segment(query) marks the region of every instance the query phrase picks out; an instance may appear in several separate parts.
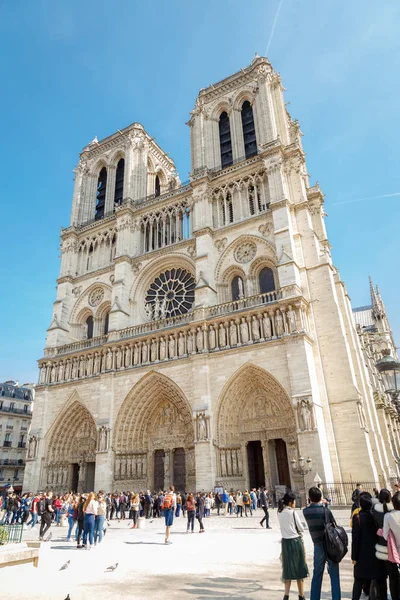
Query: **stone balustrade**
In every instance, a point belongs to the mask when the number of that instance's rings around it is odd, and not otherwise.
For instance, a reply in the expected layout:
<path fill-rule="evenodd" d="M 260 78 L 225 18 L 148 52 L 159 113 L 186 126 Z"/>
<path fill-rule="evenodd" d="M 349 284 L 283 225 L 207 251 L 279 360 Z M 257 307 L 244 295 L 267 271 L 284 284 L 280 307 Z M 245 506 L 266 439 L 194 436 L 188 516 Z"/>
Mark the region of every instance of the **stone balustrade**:
<path fill-rule="evenodd" d="M 109 341 L 95 351 L 86 348 L 84 353 L 80 350 L 73 356 L 63 358 L 43 359 L 39 362 L 40 372 L 39 385 L 58 384 L 97 376 L 101 373 L 113 372 L 185 358 L 200 354 L 228 350 L 232 348 L 275 340 L 309 331 L 307 305 L 302 298 L 275 301 L 271 298 L 269 303 L 251 308 L 241 305 L 239 311 L 234 305 L 242 301 L 226 303 L 226 312 L 218 315 L 210 313 L 218 307 L 201 308 L 202 319 L 191 323 L 182 324 L 176 322 L 167 330 L 159 329 L 142 333 L 139 338 L 133 339 L 126 332 L 126 339 L 122 334 L 128 330 L 120 331 L 120 339 L 116 341 Z M 139 333 L 135 331 L 130 331 L 133 337 Z"/>

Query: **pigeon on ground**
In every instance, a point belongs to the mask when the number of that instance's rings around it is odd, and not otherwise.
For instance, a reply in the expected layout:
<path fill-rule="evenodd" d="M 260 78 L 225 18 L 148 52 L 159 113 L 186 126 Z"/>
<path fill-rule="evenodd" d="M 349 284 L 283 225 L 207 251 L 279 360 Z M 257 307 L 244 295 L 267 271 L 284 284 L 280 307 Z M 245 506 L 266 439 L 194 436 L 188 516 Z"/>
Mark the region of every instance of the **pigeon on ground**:
<path fill-rule="evenodd" d="M 46 537 L 48 538 L 44 538 L 44 541 L 48 542 L 49 541 L 52 539 L 52 532 L 50 532 L 48 536 Z"/>
<path fill-rule="evenodd" d="M 70 564 L 70 560 L 68 560 L 60 569 L 61 570 L 59 571 L 64 570 L 68 568 Z"/>
<path fill-rule="evenodd" d="M 117 569 L 119 563 L 114 564 L 116 565 L 109 566 L 106 570 L 106 572 L 112 572 L 116 569 Z"/>
<path fill-rule="evenodd" d="M 63 600 L 71 600 L 70 597 L 69 593 L 66 598 Z"/>

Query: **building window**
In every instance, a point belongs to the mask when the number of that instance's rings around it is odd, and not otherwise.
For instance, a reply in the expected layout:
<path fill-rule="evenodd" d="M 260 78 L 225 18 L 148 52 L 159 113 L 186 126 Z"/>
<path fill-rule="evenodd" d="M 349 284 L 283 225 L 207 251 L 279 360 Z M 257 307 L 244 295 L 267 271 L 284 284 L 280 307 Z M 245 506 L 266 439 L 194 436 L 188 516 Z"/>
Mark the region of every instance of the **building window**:
<path fill-rule="evenodd" d="M 244 296 L 244 289 L 243 280 L 240 276 L 236 276 L 232 281 L 231 285 L 232 299 L 234 301 L 242 299 Z"/>
<path fill-rule="evenodd" d="M 252 107 L 249 101 L 245 101 L 242 106 L 241 115 L 243 132 L 245 155 L 246 158 L 249 158 L 257 154 L 257 145 L 255 127 Z"/>
<path fill-rule="evenodd" d="M 4 469 L 2 468 L 0 468 L 0 481 L 3 481 L 4 479 Z"/>
<path fill-rule="evenodd" d="M 161 189 L 160 184 L 160 179 L 158 175 L 156 175 L 155 180 L 155 192 L 154 192 L 156 197 L 159 196 L 160 196 Z"/>
<path fill-rule="evenodd" d="M 220 115 L 219 124 L 220 150 L 221 154 L 221 164 L 222 168 L 229 166 L 233 163 L 232 150 L 230 123 L 228 113 L 224 112 Z"/>
<path fill-rule="evenodd" d="M 271 268 L 265 267 L 260 272 L 259 277 L 260 293 L 262 294 L 272 292 L 275 290 L 275 285 L 273 272 Z"/>
<path fill-rule="evenodd" d="M 4 409 L 3 408 L 3 400 L 1 400 L 0 403 L 0 410 Z"/>
<path fill-rule="evenodd" d="M 104 218 L 105 204 L 106 193 L 107 177 L 107 171 L 105 167 L 103 167 L 100 172 L 97 185 L 96 200 L 96 205 L 95 218 L 96 220 Z"/>
<path fill-rule="evenodd" d="M 15 407 L 15 403 L 13 402 L 11 402 L 9 406 L 9 411 L 11 412 L 13 411 Z"/>
<path fill-rule="evenodd" d="M 11 442 L 11 433 L 6 433 L 5 436 L 5 442 Z"/>
<path fill-rule="evenodd" d="M 114 208 L 122 204 L 123 196 L 124 172 L 125 162 L 123 158 L 121 158 L 118 163 L 116 171 L 115 189 L 114 200 Z"/>
<path fill-rule="evenodd" d="M 162 273 L 154 279 L 147 292 L 145 300 L 145 308 L 148 316 L 155 320 L 185 314 L 192 309 L 194 302 L 194 295 L 195 281 L 193 275 L 189 272 L 180 268 L 173 268 Z"/>
<path fill-rule="evenodd" d="M 27 414 L 29 409 L 29 405 L 26 405 L 25 403 L 24 408 L 24 413 Z"/>
<path fill-rule="evenodd" d="M 89 316 L 86 320 L 86 325 L 87 339 L 92 339 L 93 337 L 93 316 Z"/>
<path fill-rule="evenodd" d="M 107 313 L 105 317 L 104 328 L 104 335 L 107 335 L 109 330 L 109 313 Z"/>
<path fill-rule="evenodd" d="M 19 469 L 15 469 L 14 472 L 14 480 L 17 480 L 15 481 L 19 480 Z"/>

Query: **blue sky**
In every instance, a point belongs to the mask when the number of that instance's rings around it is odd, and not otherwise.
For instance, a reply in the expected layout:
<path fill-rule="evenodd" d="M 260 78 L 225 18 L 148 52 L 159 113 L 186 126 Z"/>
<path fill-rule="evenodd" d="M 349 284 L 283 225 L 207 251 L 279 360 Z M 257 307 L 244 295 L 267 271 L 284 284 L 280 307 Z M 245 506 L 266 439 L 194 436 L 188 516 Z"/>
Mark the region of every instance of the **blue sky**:
<path fill-rule="evenodd" d="M 68 226 L 75 168 L 80 150 L 96 136 L 100 139 L 138 120 L 174 159 L 183 181 L 190 170 L 189 128 L 185 125 L 199 89 L 248 65 L 256 53 L 265 55 L 280 0 L 218 1 L 156 1 L 151 2 L 86 0 L 13 2 L 9 0 L 0 5 L 0 56 L 3 88 L 0 97 L 1 131 L 2 292 L 0 296 L 2 327 L 0 350 L 0 380 L 15 378 L 21 382 L 37 380 L 36 360 L 41 357 L 51 316 L 59 267 L 59 229 Z M 326 197 L 327 226 L 335 260 L 355 306 L 369 303 L 368 274 L 380 285 L 396 340 L 400 344 L 399 280 L 398 275 L 400 208 L 400 174 L 398 153 L 400 77 L 400 3 L 396 0 L 380 3 L 370 0 L 283 1 L 267 56 L 282 75 L 291 114 L 300 121 L 311 182 L 319 181 Z"/>

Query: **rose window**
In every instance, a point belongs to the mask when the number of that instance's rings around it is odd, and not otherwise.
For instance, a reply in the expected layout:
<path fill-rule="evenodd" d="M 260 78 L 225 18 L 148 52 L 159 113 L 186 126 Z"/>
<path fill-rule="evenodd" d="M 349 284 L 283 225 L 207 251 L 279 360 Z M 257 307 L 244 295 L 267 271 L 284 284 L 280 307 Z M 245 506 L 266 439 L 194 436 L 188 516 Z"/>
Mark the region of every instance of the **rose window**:
<path fill-rule="evenodd" d="M 149 318 L 157 319 L 162 318 L 171 317 L 184 314 L 190 311 L 194 302 L 194 295 L 195 281 L 193 275 L 189 272 L 183 269 L 177 269 L 173 268 L 157 276 L 150 286 L 147 292 L 145 302 L 146 312 Z"/>

